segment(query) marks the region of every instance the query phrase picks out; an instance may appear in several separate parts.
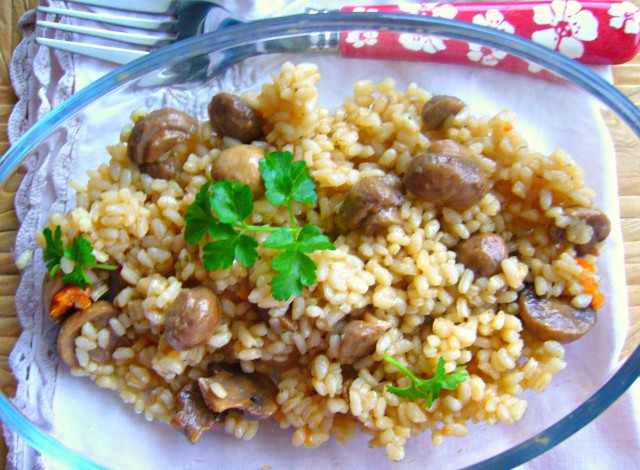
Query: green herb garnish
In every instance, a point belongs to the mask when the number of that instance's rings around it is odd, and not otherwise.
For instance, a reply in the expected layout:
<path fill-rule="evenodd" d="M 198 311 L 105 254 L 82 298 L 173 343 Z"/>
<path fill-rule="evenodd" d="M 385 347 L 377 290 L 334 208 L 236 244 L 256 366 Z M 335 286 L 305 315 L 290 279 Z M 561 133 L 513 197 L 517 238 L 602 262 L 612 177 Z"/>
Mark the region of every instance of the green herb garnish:
<path fill-rule="evenodd" d="M 464 366 L 458 366 L 455 370 L 448 374 L 445 373 L 445 363 L 444 358 L 440 357 L 437 364 L 435 374 L 431 379 L 421 379 L 417 377 L 407 368 L 390 356 L 385 355 L 384 360 L 398 368 L 411 379 L 412 383 L 408 386 L 403 388 L 387 385 L 387 391 L 401 397 L 412 399 L 426 399 L 425 408 L 430 408 L 434 400 L 438 398 L 442 389 L 455 390 L 459 384 L 465 381 L 469 375 Z"/>
<path fill-rule="evenodd" d="M 63 274 L 62 279 L 63 283 L 69 285 L 75 285 L 84 289 L 91 284 L 85 270 L 87 268 L 95 268 L 107 270 L 116 270 L 117 266 L 106 264 L 98 264 L 93 252 L 93 248 L 90 242 L 82 236 L 75 236 L 71 245 L 64 247 L 61 236 L 61 229 L 58 225 L 53 233 L 49 227 L 44 229 L 42 233 L 45 238 L 46 244 L 43 256 L 47 269 L 52 278 L 59 269 L 63 257 L 73 262 L 73 268 L 71 272 Z"/>
<path fill-rule="evenodd" d="M 61 237 L 61 228 L 57 225 L 55 232 L 52 233 L 51 229 L 47 227 L 42 232 L 46 242 L 46 244 L 43 255 L 44 261 L 51 277 L 53 277 L 59 268 L 61 259 L 64 255 L 64 249 Z"/>
<path fill-rule="evenodd" d="M 266 187 L 266 197 L 274 205 L 287 205 L 290 227 L 275 227 L 268 225 L 250 225 L 246 221 L 253 211 L 253 195 L 249 186 L 236 181 L 224 180 L 216 183 L 208 182 L 203 185 L 185 214 L 185 239 L 190 243 L 199 243 L 208 233 L 211 240 L 203 246 L 203 264 L 207 270 L 227 269 L 236 260 L 247 268 L 253 266 L 257 259 L 258 240 L 250 234 L 257 232 L 272 232 L 263 244 L 268 248 L 282 250 L 272 261 L 272 266 L 278 273 L 272 280 L 272 296 L 278 300 L 285 300 L 302 292 L 303 286 L 312 286 L 316 281 L 316 264 L 306 253 L 324 249 L 335 250 L 334 246 L 320 228 L 310 223 L 302 227 L 298 226 L 293 213 L 293 201 L 309 204 L 317 202 L 315 184 L 308 172 L 304 161 L 294 161 L 291 152 L 265 152 L 265 158 L 259 161 L 259 168 Z"/>

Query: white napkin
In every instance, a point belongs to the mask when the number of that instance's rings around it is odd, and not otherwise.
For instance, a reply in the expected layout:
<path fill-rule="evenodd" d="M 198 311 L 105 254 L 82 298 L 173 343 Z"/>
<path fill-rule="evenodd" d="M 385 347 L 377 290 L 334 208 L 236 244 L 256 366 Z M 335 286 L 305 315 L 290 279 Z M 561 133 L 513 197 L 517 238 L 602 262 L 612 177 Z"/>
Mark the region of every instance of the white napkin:
<path fill-rule="evenodd" d="M 226 461 L 225 468 L 258 468 L 264 465 L 280 468 L 321 465 L 325 467 L 366 468 L 391 466 L 381 450 L 367 450 L 367 436 L 359 436 L 345 448 L 332 441 L 315 450 L 295 449 L 290 446 L 290 431 L 280 431 L 275 424 L 263 425 L 254 441 L 248 444 L 218 432 L 193 447 L 163 423 L 147 423 L 112 393 L 101 390 L 88 380 L 71 377 L 65 366 L 56 371 L 53 363 L 46 358 L 52 346 L 52 332 L 45 322 L 30 320 L 40 307 L 29 298 L 42 274 L 42 263 L 31 263 L 24 273 L 17 301 L 26 329 L 10 358 L 20 380 L 16 400 L 31 418 L 52 429 L 57 438 L 82 452 L 96 446 L 119 450 L 100 463 L 115 468 L 182 468 L 186 454 L 193 466 L 208 462 L 213 466 Z M 618 204 L 613 147 L 597 106 L 591 99 L 561 93 L 550 84 L 533 84 L 527 78 L 509 76 L 488 86 L 482 70 L 456 68 L 443 84 L 436 76 L 422 77 L 418 74 L 419 65 L 390 63 L 394 69 L 402 68 L 408 83 L 398 83 L 399 89 L 414 80 L 429 91 L 457 94 L 469 103 L 474 114 L 494 114 L 504 108 L 512 109 L 519 117 L 517 124 L 540 151 L 551 151 L 559 142 L 586 167 L 589 183 L 598 189 L 598 203 L 608 214 L 618 216 Z M 575 399 L 562 400 L 565 386 L 584 399 L 580 385 L 591 382 L 600 383 L 616 368 L 612 355 L 594 356 L 585 352 L 597 351 L 602 344 L 618 353 L 627 331 L 625 282 L 619 267 L 623 264 L 621 239 L 618 220 L 612 216 L 614 231 L 607 242 L 606 255 L 600 267 L 607 299 L 615 301 L 615 307 L 609 306 L 600 313 L 598 327 L 581 341 L 567 348 L 569 367 L 555 377 L 554 385 L 542 395 L 530 397 L 530 408 L 522 422 L 497 428 L 475 429 L 478 433 L 462 440 L 451 438 L 440 448 L 432 448 L 427 434 L 411 439 L 401 468 L 424 468 L 424 454 L 433 468 L 449 468 L 450 456 L 459 451 L 474 451 L 474 436 L 520 434 L 524 437 L 536 420 L 545 419 L 544 410 L 567 406 Z M 635 384 L 632 392 L 628 392 L 598 419 L 559 446 L 523 466 L 527 468 L 633 468 L 640 453 L 640 384 Z M 28 46 L 35 57 L 36 93 L 23 92 L 14 123 L 15 136 L 25 129 L 24 110 L 28 104 L 43 112 L 71 93 L 68 77 L 72 78 L 77 91 L 114 67 L 103 62 L 76 56 L 71 64 L 68 54 L 52 54 L 60 64 L 60 70 L 47 69 L 48 51 Z M 45 203 L 41 207 L 42 188 L 65 189 L 68 173 L 53 174 L 53 184 L 48 184 L 49 168 L 57 168 L 70 157 L 63 146 L 55 157 L 31 163 L 31 169 L 17 202 L 23 226 L 17 241 L 17 256 L 25 249 L 33 249 L 32 231 L 45 223 L 45 213 L 52 201 L 62 208 L 70 203 L 66 193 L 44 194 Z M 335 83 L 348 84 L 359 78 L 382 79 L 385 70 L 364 61 L 355 62 L 350 73 L 342 75 L 331 69 L 331 58 L 317 58 L 324 78 L 320 86 L 323 100 L 327 107 L 336 104 L 349 89 L 336 89 Z M 341 2 L 277 1 L 220 2 L 250 19 L 302 12 L 307 5 L 316 8 L 338 8 Z M 41 459 L 16 436 L 5 430 L 10 448 L 9 465 L 16 468 L 50 467 L 49 458 Z M 98 128 L 102 135 L 112 135 L 116 141 L 121 122 L 109 118 L 116 113 L 106 113 Z M 106 158 L 100 141 L 95 153 L 88 148 L 77 150 Z M 87 168 L 74 165 L 73 176 L 82 176 Z M 604 68 L 599 70 L 608 78 L 610 69 Z M 444 75 L 451 66 L 439 66 Z M 25 78 L 14 73 L 14 82 Z M 372 0 L 355 4 L 383 3 Z"/>

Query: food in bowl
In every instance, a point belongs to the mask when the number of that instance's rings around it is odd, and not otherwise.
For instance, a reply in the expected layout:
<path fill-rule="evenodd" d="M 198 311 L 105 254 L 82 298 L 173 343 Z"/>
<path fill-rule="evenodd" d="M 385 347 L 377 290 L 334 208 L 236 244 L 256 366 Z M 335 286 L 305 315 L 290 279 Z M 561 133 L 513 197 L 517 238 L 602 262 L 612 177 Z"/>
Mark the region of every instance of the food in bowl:
<path fill-rule="evenodd" d="M 435 445 L 448 436 L 466 436 L 468 422 L 513 423 L 527 411 L 524 390 L 543 391 L 565 366 L 563 344 L 577 340 L 594 326 L 602 298 L 595 270 L 597 255 L 611 228 L 607 216 L 593 204 L 594 192 L 586 186 L 583 172 L 562 149 L 546 156 L 531 149 L 514 125 L 514 116 L 505 110 L 494 116 L 474 117 L 460 97 L 434 96 L 414 85 L 401 92 L 392 80 L 355 82 L 352 95 L 332 112 L 322 108 L 316 84 L 321 76 L 315 64 L 286 64 L 258 94 L 215 94 L 209 106 L 210 121 L 201 122 L 178 110 L 135 111 L 116 144 L 108 147 L 110 161 L 89 172 L 87 183 L 73 182 L 78 207 L 65 214 L 52 213 L 49 226 L 37 235 L 52 277 L 46 283 L 51 316 L 62 321 L 58 343 L 61 358 L 76 376 L 89 376 L 100 387 L 115 390 L 135 411 L 171 424 L 194 442 L 217 427 L 248 441 L 257 433 L 260 419 L 275 418 L 283 428 L 295 427 L 292 444 L 316 448 L 331 437 L 344 444 L 360 429 L 373 435 L 371 445 L 385 448 L 389 459 L 402 460 L 407 439 L 429 429 Z"/>

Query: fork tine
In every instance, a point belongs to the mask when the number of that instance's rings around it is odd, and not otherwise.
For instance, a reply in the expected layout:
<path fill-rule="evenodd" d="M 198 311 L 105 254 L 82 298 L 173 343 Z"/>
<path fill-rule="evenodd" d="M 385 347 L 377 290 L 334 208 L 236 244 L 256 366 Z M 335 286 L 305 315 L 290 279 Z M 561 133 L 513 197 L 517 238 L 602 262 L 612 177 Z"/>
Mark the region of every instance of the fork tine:
<path fill-rule="evenodd" d="M 113 40 L 126 43 L 145 46 L 158 47 L 169 44 L 175 40 L 178 36 L 162 37 L 144 34 L 129 33 L 107 30 L 97 28 L 44 21 L 37 21 L 37 26 L 53 29 L 81 34 Z"/>
<path fill-rule="evenodd" d="M 148 54 L 148 52 L 144 51 L 103 46 L 92 44 L 82 43 L 53 39 L 39 37 L 35 39 L 37 43 L 48 47 L 63 50 L 69 52 L 107 61 L 113 63 L 122 65 Z"/>
<path fill-rule="evenodd" d="M 114 9 L 147 13 L 165 13 L 172 12 L 175 7 L 176 1 L 174 0 L 67 0 L 68 2 L 104 7 Z"/>
<path fill-rule="evenodd" d="M 103 23 L 146 30 L 169 31 L 175 29 L 176 24 L 176 20 L 163 20 L 139 18 L 133 18 L 125 16 L 120 16 L 101 13 L 95 13 L 51 7 L 37 7 L 38 12 L 46 13 L 83 19 Z"/>

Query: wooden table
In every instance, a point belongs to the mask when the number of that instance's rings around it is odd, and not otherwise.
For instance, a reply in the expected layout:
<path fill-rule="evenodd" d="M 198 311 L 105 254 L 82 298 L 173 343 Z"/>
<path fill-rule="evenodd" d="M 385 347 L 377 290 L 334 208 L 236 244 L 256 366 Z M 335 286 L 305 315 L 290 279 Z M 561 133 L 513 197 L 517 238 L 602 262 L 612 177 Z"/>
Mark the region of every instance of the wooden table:
<path fill-rule="evenodd" d="M 640 342 L 640 190 L 640 167 L 639 163 L 640 145 L 613 116 L 605 116 L 615 141 L 618 159 L 618 177 L 623 235 L 625 243 L 625 260 L 629 299 L 629 307 L 632 324 L 623 353 L 624 357 L 634 350 Z M 21 178 L 15 174 L 13 179 L 0 189 L 0 389 L 7 397 L 15 394 L 15 381 L 8 367 L 8 357 L 20 331 L 14 305 L 14 296 L 19 280 L 19 274 L 13 263 L 13 247 L 18 223 L 13 206 L 13 197 Z M 0 103 L 0 156 L 8 147 L 6 131 L 8 118 L 15 101 L 8 71 L 11 54 L 21 38 L 16 22 L 24 12 L 37 5 L 38 0 L 14 0 L 0 2 Z M 627 94 L 640 87 L 640 54 L 632 62 L 614 67 L 614 82 L 621 91 Z M 4 469 L 5 443 L 0 439 L 0 468 Z M 640 92 L 631 97 L 635 104 L 640 105 Z M 640 5 L 640 0 L 633 1 Z"/>
<path fill-rule="evenodd" d="M 18 224 L 13 207 L 13 195 L 21 178 L 17 177 L 0 190 L 0 389 L 6 396 L 12 396 L 15 392 L 15 381 L 8 367 L 8 357 L 19 334 L 20 329 L 15 311 L 13 298 L 19 282 L 19 274 L 12 261 L 13 244 Z M 13 0 L 0 2 L 0 71 L 0 156 L 9 148 L 7 133 L 7 121 L 16 99 L 9 76 L 9 62 L 13 51 L 22 38 L 17 25 L 18 20 L 24 12 L 36 6 L 38 0 Z M 0 438 L 0 468 L 4 469 L 6 450 L 4 440 Z"/>

